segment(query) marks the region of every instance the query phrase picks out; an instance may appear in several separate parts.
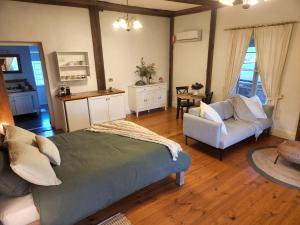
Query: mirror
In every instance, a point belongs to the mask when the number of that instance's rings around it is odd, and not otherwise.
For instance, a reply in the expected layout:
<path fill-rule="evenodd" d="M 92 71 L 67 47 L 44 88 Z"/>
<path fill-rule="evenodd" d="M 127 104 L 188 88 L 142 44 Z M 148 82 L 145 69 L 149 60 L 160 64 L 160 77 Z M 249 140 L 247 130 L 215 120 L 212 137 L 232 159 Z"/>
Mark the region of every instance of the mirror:
<path fill-rule="evenodd" d="M 4 74 L 9 73 L 20 73 L 22 72 L 20 60 L 20 56 L 16 54 L 0 54 L 0 59 L 4 59 L 4 63 L 1 67 L 2 70 Z"/>

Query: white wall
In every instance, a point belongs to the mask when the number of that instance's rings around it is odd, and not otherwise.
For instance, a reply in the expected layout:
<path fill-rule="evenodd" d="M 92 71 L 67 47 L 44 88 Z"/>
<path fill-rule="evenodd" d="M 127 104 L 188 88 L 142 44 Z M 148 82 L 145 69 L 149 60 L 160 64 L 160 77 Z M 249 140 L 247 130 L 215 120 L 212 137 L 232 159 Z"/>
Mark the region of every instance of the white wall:
<path fill-rule="evenodd" d="M 30 3 L 26 3 L 3 0 L 0 3 L 0 20 L 2 25 L 0 31 L 0 41 L 14 41 L 37 42 L 42 42 L 44 49 L 46 64 L 51 95 L 51 99 L 53 103 L 53 109 L 55 117 L 55 127 L 60 129 L 63 125 L 63 120 L 61 108 L 58 103 L 55 97 L 57 87 L 60 83 L 58 79 L 58 74 L 54 56 L 54 51 L 85 51 L 89 53 L 91 76 L 88 80 L 83 82 L 79 81 L 70 83 L 72 92 L 78 92 L 96 90 L 97 86 L 95 72 L 93 49 L 89 19 L 89 14 L 87 9 L 71 7 L 57 6 Z"/>
<path fill-rule="evenodd" d="M 175 18 L 174 29 L 175 35 L 179 32 L 193 30 L 202 30 L 202 41 L 193 42 L 175 43 L 174 48 L 174 59 L 173 66 L 174 64 L 173 75 L 173 106 L 177 105 L 176 104 L 176 86 L 191 86 L 192 83 L 199 82 L 205 86 L 206 80 L 206 69 L 207 65 L 208 45 L 209 40 L 210 20 L 210 11 L 206 12 L 176 17 Z M 200 91 L 205 93 L 205 87 Z"/>
<path fill-rule="evenodd" d="M 164 81 L 168 82 L 169 70 L 169 18 L 138 15 L 130 15 L 140 20 L 143 26 L 143 28 L 139 30 L 133 30 L 129 32 L 122 30 L 117 30 L 113 28 L 112 23 L 119 17 L 124 16 L 124 13 L 109 12 L 105 11 L 100 13 L 100 21 L 105 70 L 106 80 L 113 77 L 114 81 L 112 84 L 113 87 L 128 91 L 128 86 L 133 84 L 140 78 L 135 74 L 136 66 L 140 64 L 141 57 L 143 57 L 147 64 L 150 63 L 155 63 L 157 69 L 157 73 L 154 79 L 158 79 L 159 77 L 163 77 Z M 107 89 L 110 85 L 108 81 L 107 81 Z M 128 106 L 126 111 L 129 112 Z"/>
<path fill-rule="evenodd" d="M 229 7 L 218 9 L 216 32 L 212 81 L 212 89 L 215 93 L 215 97 L 214 100 L 221 100 L 223 97 L 223 92 L 225 77 L 225 72 L 227 61 L 228 44 L 229 39 L 228 32 L 223 30 L 227 28 L 259 24 L 274 23 L 278 22 L 295 20 L 300 21 L 300 0 L 273 0 L 267 2 L 261 3 L 247 10 L 242 9 L 241 6 Z M 296 23 L 294 30 L 289 50 L 283 77 L 281 92 L 284 96 L 284 99 L 280 100 L 275 121 L 273 132 L 276 135 L 292 139 L 295 137 L 300 111 L 300 93 L 299 89 L 300 81 L 300 25 Z"/>

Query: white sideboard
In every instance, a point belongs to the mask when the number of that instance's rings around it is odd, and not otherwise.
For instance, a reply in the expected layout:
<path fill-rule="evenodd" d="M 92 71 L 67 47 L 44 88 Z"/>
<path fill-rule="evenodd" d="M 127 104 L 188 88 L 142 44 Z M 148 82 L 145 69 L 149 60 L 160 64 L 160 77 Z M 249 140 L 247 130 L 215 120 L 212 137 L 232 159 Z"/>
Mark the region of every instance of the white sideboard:
<path fill-rule="evenodd" d="M 139 112 L 153 109 L 158 108 L 163 108 L 167 109 L 167 84 L 165 83 L 156 83 L 154 84 L 146 85 L 142 86 L 138 86 L 134 85 L 129 87 L 128 93 L 129 97 L 129 106 L 130 110 L 135 112 L 138 118 Z"/>
<path fill-rule="evenodd" d="M 124 91 L 117 90 L 113 90 L 113 92 L 101 91 L 92 92 L 80 93 L 70 96 L 60 97 L 60 99 L 63 103 L 66 124 L 65 131 L 69 132 L 86 128 L 95 123 L 99 123 L 109 121 L 120 119 L 124 119 L 126 117 L 125 108 L 125 100 Z"/>
<path fill-rule="evenodd" d="M 19 115 L 27 114 L 32 113 L 39 113 L 39 106 L 38 99 L 36 91 L 26 91 L 28 92 L 9 93 L 9 99 L 12 112 L 14 116 Z"/>

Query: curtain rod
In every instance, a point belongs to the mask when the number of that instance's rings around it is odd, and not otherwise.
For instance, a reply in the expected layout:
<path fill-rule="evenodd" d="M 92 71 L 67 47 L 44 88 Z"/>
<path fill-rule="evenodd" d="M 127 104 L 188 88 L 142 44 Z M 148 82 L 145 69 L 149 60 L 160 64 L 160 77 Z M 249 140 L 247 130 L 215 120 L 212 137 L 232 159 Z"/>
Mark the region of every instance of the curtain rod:
<path fill-rule="evenodd" d="M 225 31 L 234 30 L 244 29 L 255 28 L 261 27 L 276 26 L 280 25 L 293 24 L 298 23 L 298 21 L 289 21 L 285 22 L 276 23 L 264 24 L 255 25 L 240 27 L 230 28 L 224 29 Z"/>

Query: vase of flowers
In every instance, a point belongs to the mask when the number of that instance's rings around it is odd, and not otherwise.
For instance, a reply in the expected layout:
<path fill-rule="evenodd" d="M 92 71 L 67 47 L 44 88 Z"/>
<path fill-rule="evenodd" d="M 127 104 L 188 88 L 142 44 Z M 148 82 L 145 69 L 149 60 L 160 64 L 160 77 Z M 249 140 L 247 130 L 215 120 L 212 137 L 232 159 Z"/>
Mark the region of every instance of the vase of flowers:
<path fill-rule="evenodd" d="M 203 86 L 201 83 L 195 82 L 197 83 L 192 84 L 191 89 L 192 87 L 192 94 L 195 95 L 199 95 L 200 93 L 200 89 L 204 87 Z"/>
<path fill-rule="evenodd" d="M 141 85 L 150 84 L 153 77 L 156 73 L 156 71 L 155 64 L 153 63 L 147 65 L 144 60 L 145 59 L 141 58 L 141 62 L 140 66 L 136 66 L 136 70 L 135 73 L 139 76 L 141 80 L 137 81 L 136 84 L 137 85 Z"/>

